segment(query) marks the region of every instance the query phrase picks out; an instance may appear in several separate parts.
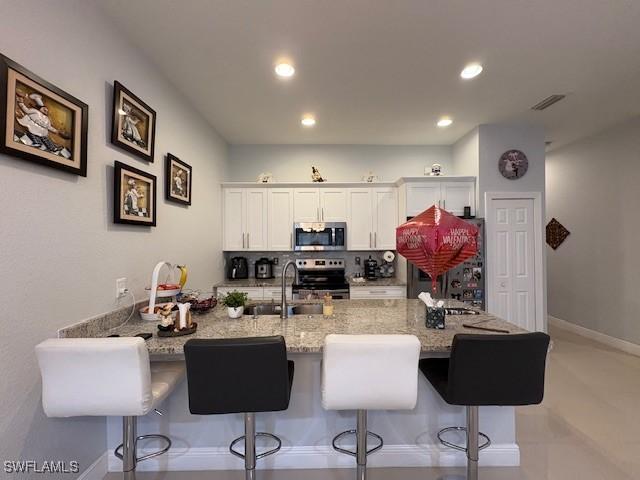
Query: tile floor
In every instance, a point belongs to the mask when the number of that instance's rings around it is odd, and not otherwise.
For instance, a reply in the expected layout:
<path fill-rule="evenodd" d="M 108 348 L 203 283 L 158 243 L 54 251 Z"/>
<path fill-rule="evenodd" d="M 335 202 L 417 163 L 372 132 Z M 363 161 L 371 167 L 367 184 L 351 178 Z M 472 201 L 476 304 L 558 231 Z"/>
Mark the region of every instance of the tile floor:
<path fill-rule="evenodd" d="M 551 333 L 554 343 L 549 362 L 545 400 L 541 406 L 519 408 L 517 412 L 517 436 L 521 451 L 521 466 L 517 468 L 480 468 L 480 480 L 640 480 L 640 358 L 629 355 L 563 330 L 553 329 Z M 337 470 L 307 470 L 259 471 L 258 476 L 261 480 L 353 480 L 354 470 L 341 469 Z M 464 473 L 463 470 L 428 468 L 398 468 L 394 469 L 370 469 L 368 480 L 435 480 L 446 474 Z M 137 480 L 243 480 L 243 471 L 229 472 L 187 472 L 139 473 Z M 121 474 L 108 474 L 105 480 L 121 479 Z"/>

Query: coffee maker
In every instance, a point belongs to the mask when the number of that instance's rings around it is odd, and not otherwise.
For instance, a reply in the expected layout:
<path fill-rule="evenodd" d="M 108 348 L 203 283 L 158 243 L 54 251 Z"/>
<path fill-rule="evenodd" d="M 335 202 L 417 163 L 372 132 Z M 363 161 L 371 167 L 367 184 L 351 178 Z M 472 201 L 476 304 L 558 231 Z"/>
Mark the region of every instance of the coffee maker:
<path fill-rule="evenodd" d="M 238 279 L 248 279 L 248 260 L 244 257 L 234 257 L 229 260 L 227 267 L 227 279 L 233 280 Z"/>
<path fill-rule="evenodd" d="M 370 256 L 364 262 L 364 275 L 367 280 L 374 280 L 377 278 L 376 273 L 378 262 Z"/>

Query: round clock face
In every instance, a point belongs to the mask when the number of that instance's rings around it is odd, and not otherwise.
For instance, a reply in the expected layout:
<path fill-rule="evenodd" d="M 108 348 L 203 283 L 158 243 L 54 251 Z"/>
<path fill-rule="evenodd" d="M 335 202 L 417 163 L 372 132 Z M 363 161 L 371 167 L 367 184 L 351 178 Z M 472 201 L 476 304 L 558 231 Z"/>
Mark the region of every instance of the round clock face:
<path fill-rule="evenodd" d="M 509 150 L 502 154 L 499 160 L 499 170 L 505 178 L 513 180 L 518 179 L 525 175 L 528 169 L 528 160 L 526 156 L 522 151 L 516 150 Z"/>

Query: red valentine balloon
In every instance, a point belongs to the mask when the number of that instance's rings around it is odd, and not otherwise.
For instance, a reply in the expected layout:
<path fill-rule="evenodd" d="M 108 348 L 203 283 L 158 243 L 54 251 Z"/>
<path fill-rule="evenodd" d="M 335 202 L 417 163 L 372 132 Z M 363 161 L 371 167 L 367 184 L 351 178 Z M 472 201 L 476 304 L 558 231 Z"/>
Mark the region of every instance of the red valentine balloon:
<path fill-rule="evenodd" d="M 436 281 L 438 276 L 467 259 L 477 254 L 479 228 L 434 205 L 405 223 L 396 228 L 396 248 L 398 252 L 431 277 L 433 291 L 436 291 Z"/>

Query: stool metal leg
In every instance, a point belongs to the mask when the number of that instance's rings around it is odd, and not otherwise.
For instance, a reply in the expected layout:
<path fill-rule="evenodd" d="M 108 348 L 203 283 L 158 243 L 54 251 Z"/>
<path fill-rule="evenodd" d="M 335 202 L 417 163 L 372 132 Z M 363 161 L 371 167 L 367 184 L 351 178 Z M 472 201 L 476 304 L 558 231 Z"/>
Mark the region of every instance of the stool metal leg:
<path fill-rule="evenodd" d="M 356 450 L 357 472 L 357 480 L 365 480 L 366 478 L 367 445 L 367 410 L 358 410 L 357 413 L 356 440 Z"/>
<path fill-rule="evenodd" d="M 244 417 L 245 425 L 245 455 L 244 453 L 245 466 L 246 480 L 255 480 L 256 457 L 255 436 L 256 438 L 255 421 L 255 413 L 245 413 Z"/>
<path fill-rule="evenodd" d="M 123 467 L 123 476 L 124 480 L 135 480 L 135 472 L 137 463 L 136 454 L 137 424 L 137 417 L 133 416 L 123 417 L 123 451 L 122 455 Z"/>
<path fill-rule="evenodd" d="M 479 425 L 478 406 L 467 406 L 467 480 L 478 480 L 478 469 L 479 447 Z"/>

